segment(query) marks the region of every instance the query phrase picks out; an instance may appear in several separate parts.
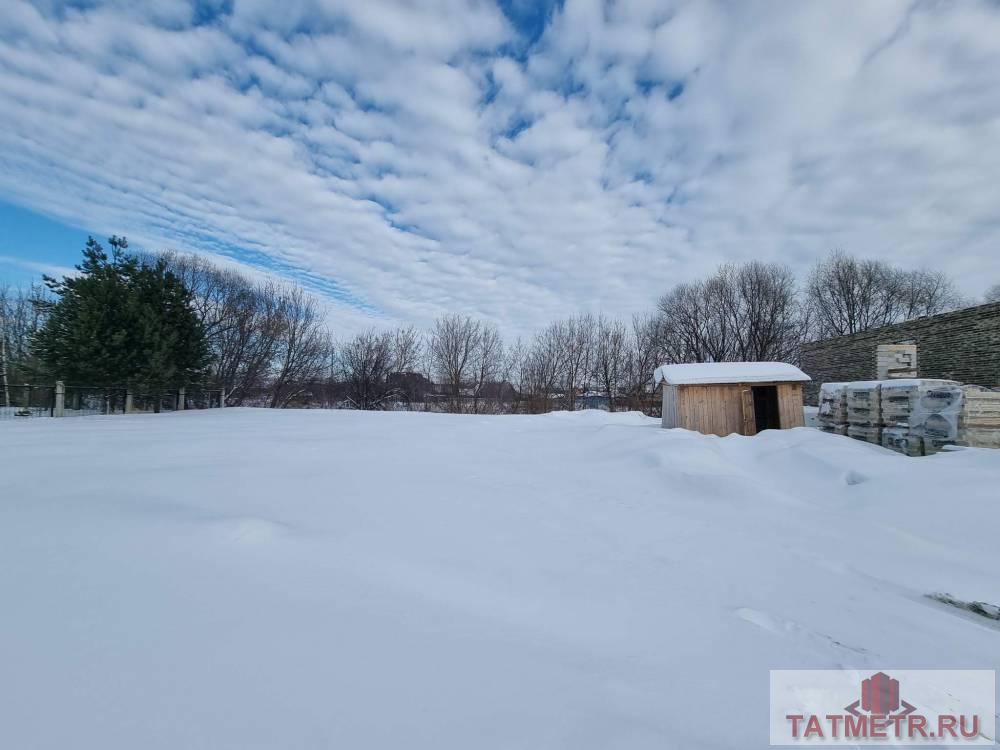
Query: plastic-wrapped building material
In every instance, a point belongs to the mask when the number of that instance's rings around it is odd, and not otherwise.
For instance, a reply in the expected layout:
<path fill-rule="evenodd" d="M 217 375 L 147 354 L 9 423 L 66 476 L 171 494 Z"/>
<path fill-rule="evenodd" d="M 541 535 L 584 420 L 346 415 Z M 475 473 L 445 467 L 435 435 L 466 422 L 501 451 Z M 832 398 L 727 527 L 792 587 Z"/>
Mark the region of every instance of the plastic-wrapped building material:
<path fill-rule="evenodd" d="M 923 449 L 923 455 L 928 456 L 941 451 L 947 446 L 953 446 L 957 444 L 957 441 L 952 439 L 941 439 L 929 437 L 918 438 L 922 441 Z"/>
<path fill-rule="evenodd" d="M 905 427 L 885 427 L 882 432 L 882 446 L 903 454 L 914 457 L 923 455 L 923 439 L 910 433 L 909 429 Z"/>
<path fill-rule="evenodd" d="M 968 427 L 959 429 L 959 437 L 954 443 L 961 446 L 1000 449 L 1000 428 L 995 427 L 991 428 L 984 428 Z"/>
<path fill-rule="evenodd" d="M 966 398 L 963 413 L 963 423 L 973 426 L 995 426 L 1000 427 L 1000 391 L 973 385 L 967 385 L 962 387 Z"/>
<path fill-rule="evenodd" d="M 957 437 L 959 417 L 962 411 L 963 397 L 962 387 L 954 381 L 923 379 L 903 379 L 883 382 L 881 390 L 881 402 L 882 424 L 886 426 L 908 427 L 914 434 L 944 440 L 953 440 Z"/>
<path fill-rule="evenodd" d="M 961 445 L 975 447 L 1000 448 L 1000 391 L 991 390 L 977 386 L 964 386 L 965 399 L 959 421 L 959 436 L 956 442 Z"/>
<path fill-rule="evenodd" d="M 959 418 L 964 400 L 962 387 L 954 381 L 923 379 L 900 379 L 883 382 L 881 390 L 881 412 L 884 429 L 883 446 L 908 455 L 930 455 L 955 442 L 959 432 Z"/>
<path fill-rule="evenodd" d="M 960 385 L 953 382 L 923 386 L 917 389 L 918 397 L 913 404 L 910 421 L 910 431 L 930 441 L 941 442 L 950 442 L 958 439 L 959 421 L 965 396 Z"/>
<path fill-rule="evenodd" d="M 823 383 L 820 387 L 818 419 L 822 425 L 846 425 L 848 420 L 846 394 L 847 390 L 847 383 Z"/>
<path fill-rule="evenodd" d="M 877 425 L 860 425 L 850 424 L 847 429 L 847 435 L 852 438 L 869 442 L 880 446 L 882 442 L 882 428 Z"/>
<path fill-rule="evenodd" d="M 920 379 L 901 379 L 883 382 L 881 392 L 882 423 L 886 426 L 908 426 L 912 414 L 931 387 L 938 385 L 958 385 L 951 381 Z"/>
<path fill-rule="evenodd" d="M 912 378 L 898 378 L 888 380 L 822 384 L 820 394 L 819 427 L 824 431 L 874 443 L 910 456 L 931 455 L 951 445 L 1000 448 L 1000 391 L 974 386 L 965 386 L 950 380 Z M 846 410 L 847 428 L 840 422 Z"/>
<path fill-rule="evenodd" d="M 857 426 L 877 426 L 881 424 L 880 404 L 881 394 L 881 381 L 855 381 L 847 384 L 846 391 L 846 401 L 848 416 L 848 423 Z"/>

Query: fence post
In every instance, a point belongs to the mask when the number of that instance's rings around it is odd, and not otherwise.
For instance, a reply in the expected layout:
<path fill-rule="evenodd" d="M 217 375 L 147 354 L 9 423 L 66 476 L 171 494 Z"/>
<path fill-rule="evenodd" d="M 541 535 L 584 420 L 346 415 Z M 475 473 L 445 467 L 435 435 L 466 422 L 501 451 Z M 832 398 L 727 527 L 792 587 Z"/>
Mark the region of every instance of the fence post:
<path fill-rule="evenodd" d="M 223 387 L 220 391 L 220 408 L 225 408 L 226 404 L 225 405 L 226 397 L 226 392 Z"/>
<path fill-rule="evenodd" d="M 56 381 L 54 395 L 54 406 L 52 416 L 55 417 L 64 417 L 65 405 L 65 386 L 63 381 Z"/>
<path fill-rule="evenodd" d="M 132 389 L 126 390 L 124 412 L 127 414 L 133 412 L 134 402 L 134 398 Z"/>
<path fill-rule="evenodd" d="M 180 411 L 185 409 L 186 403 L 185 391 L 185 387 L 181 386 L 178 390 L 177 401 L 177 410 Z"/>

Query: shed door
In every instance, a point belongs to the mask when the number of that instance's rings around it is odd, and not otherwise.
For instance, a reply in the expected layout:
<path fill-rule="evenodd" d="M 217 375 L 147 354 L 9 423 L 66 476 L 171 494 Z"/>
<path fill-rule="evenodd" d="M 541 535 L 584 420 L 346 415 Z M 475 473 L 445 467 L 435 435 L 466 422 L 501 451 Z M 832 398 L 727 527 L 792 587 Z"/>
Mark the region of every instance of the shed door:
<path fill-rule="evenodd" d="M 742 413 L 743 419 L 743 430 L 742 434 L 750 436 L 757 434 L 753 395 L 751 388 L 743 388 L 741 391 Z"/>

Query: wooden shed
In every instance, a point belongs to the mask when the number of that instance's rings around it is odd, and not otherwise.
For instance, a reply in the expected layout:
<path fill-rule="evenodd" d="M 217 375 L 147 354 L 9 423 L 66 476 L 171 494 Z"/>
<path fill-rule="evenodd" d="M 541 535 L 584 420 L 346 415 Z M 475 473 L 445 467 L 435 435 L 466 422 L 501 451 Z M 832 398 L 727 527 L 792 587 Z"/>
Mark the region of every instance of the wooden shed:
<path fill-rule="evenodd" d="M 786 363 L 764 362 L 727 362 L 721 363 L 676 364 L 660 366 L 654 374 L 655 382 L 662 387 L 662 426 L 667 429 L 677 427 L 720 436 L 731 434 L 754 435 L 765 429 L 781 429 L 804 426 L 803 383 L 811 379 L 798 368 Z"/>

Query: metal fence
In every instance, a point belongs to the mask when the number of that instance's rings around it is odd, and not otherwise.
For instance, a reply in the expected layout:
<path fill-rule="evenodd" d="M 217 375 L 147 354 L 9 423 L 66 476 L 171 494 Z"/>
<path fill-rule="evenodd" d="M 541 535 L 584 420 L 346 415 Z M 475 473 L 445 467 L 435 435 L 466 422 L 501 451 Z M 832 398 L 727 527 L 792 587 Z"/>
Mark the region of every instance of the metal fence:
<path fill-rule="evenodd" d="M 63 417 L 141 413 L 159 413 L 195 409 L 220 408 L 224 406 L 225 394 L 222 389 L 186 388 L 166 390 L 150 393 L 118 386 L 57 385 L 24 384 L 8 386 L 0 390 L 0 420 L 45 417 Z"/>
<path fill-rule="evenodd" d="M 122 414 L 126 412 L 127 394 L 127 389 L 123 388 L 84 386 L 66 386 L 62 413 L 57 416 L 80 416 Z"/>
<path fill-rule="evenodd" d="M 185 394 L 186 401 L 185 406 L 186 409 L 201 409 L 220 408 L 224 406 L 224 391 L 221 389 L 187 388 Z"/>
<path fill-rule="evenodd" d="M 0 419 L 12 419 L 18 417 L 46 417 L 53 416 L 55 403 L 55 386 L 23 385 L 7 385 L 0 394 Z"/>

